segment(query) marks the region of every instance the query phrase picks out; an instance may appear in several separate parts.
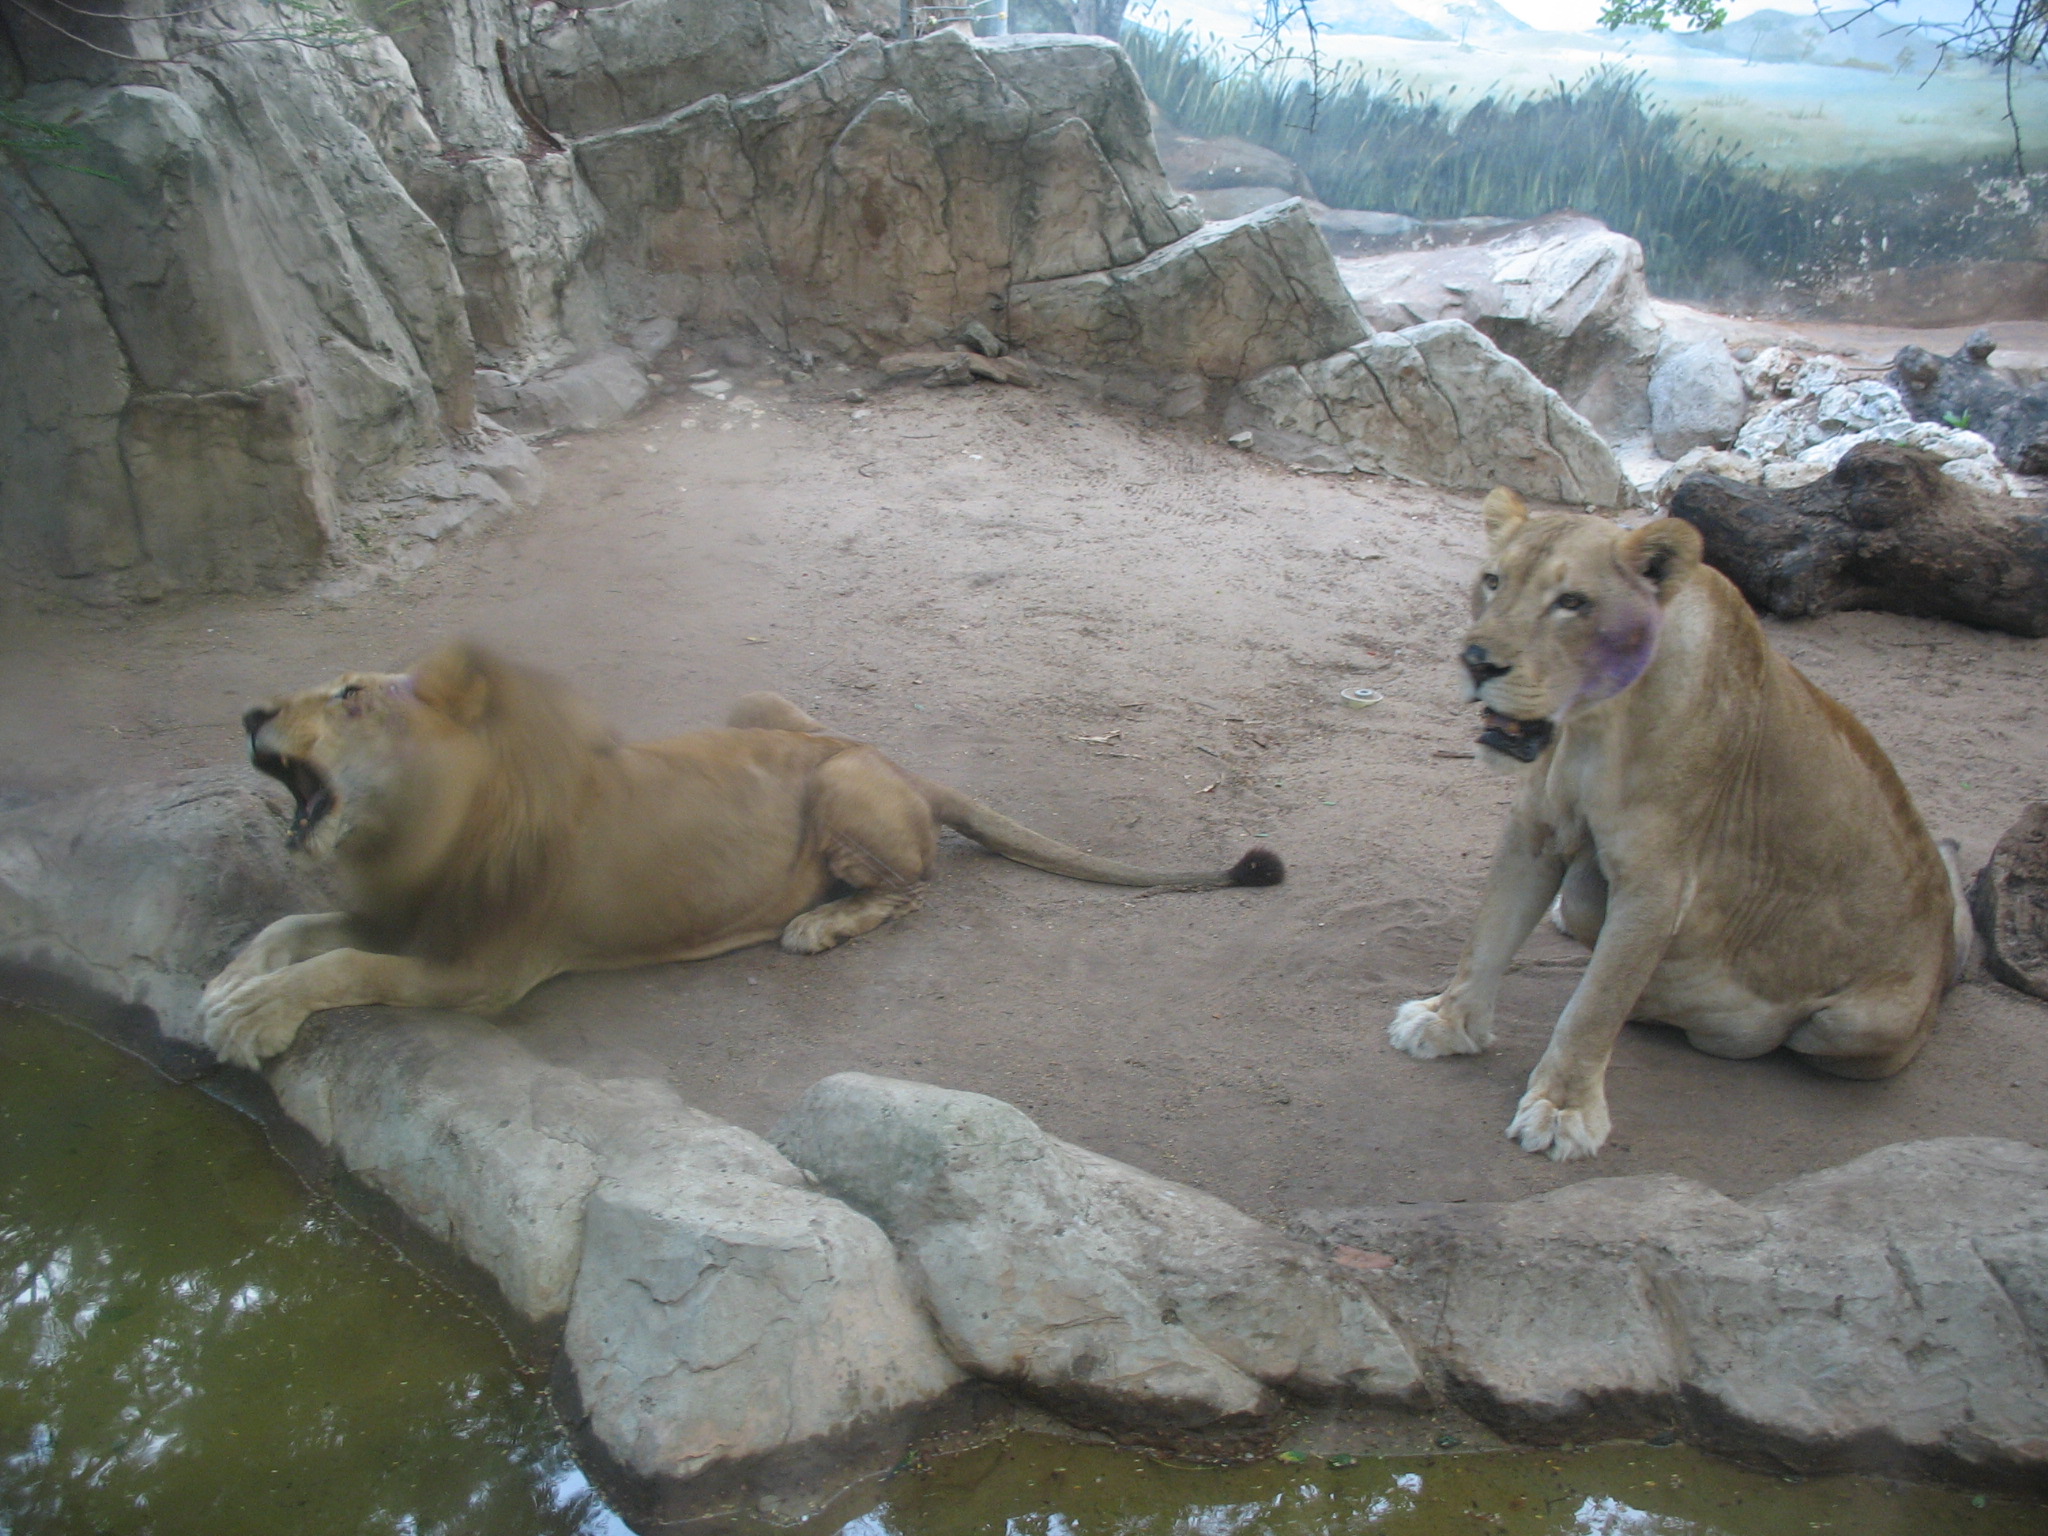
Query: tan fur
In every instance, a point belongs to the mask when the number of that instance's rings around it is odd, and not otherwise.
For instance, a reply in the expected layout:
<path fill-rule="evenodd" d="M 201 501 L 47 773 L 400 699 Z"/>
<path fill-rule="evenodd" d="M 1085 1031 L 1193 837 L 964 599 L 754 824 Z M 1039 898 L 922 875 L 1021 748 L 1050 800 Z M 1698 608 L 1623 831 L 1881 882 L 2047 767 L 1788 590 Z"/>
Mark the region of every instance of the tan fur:
<path fill-rule="evenodd" d="M 310 1012 L 371 1002 L 495 1012 L 557 973 L 703 958 L 779 937 L 786 950 L 817 953 L 920 905 L 941 825 L 953 826 L 1002 854 L 1077 879 L 1188 890 L 1279 881 L 1279 861 L 1258 849 L 1231 871 L 1154 872 L 1091 855 L 1025 829 L 966 796 L 907 774 L 867 745 L 834 736 L 785 698 L 759 693 L 740 700 L 727 727 L 640 746 L 621 743 L 551 679 L 466 644 L 437 651 L 410 674 L 349 674 L 246 716 L 256 765 L 333 808 L 294 831 L 309 852 L 333 864 L 342 882 L 343 911 L 287 917 L 265 929 L 204 990 L 199 1019 L 207 1042 L 221 1058 L 252 1066 L 287 1047 Z"/>
<path fill-rule="evenodd" d="M 1676 1026 L 1703 1052 L 1745 1058 L 1786 1046 L 1840 1076 L 1881 1077 L 1902 1069 L 1925 1042 L 1970 932 L 1953 866 L 1936 847 L 1886 756 L 1858 720 L 1774 652 L 1736 588 L 1701 561 L 1697 531 L 1668 518 L 1627 533 L 1603 519 L 1566 513 L 1531 517 L 1513 492 L 1495 491 L 1484 508 L 1491 555 L 1474 592 L 1467 656 L 1476 700 L 1514 721 L 1550 720 L 1549 750 L 1526 767 L 1487 751 L 1522 776 L 1470 944 L 1445 992 L 1403 1005 L 1389 1031 L 1394 1044 L 1418 1058 L 1481 1051 L 1492 1041 L 1496 996 L 1508 964 L 1546 908 L 1594 953 L 1507 1130 L 1525 1149 L 1563 1160 L 1594 1155 L 1610 1131 L 1603 1076 L 1621 1025 L 1631 1017 Z M 1653 639 L 1646 670 L 1618 691 L 1598 698 L 1614 636 L 1647 624 Z"/>

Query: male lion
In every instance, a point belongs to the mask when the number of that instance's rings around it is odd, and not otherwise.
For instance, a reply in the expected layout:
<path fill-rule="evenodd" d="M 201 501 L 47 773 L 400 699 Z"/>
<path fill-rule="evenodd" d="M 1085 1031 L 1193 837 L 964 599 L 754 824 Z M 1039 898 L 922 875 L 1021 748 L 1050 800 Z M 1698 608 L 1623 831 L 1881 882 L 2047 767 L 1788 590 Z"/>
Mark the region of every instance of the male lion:
<path fill-rule="evenodd" d="M 355 673 L 246 713 L 254 766 L 284 783 L 298 802 L 289 842 L 338 866 L 345 910 L 285 917 L 263 930 L 203 991 L 199 1017 L 206 1041 L 220 1058 L 251 1066 L 286 1049 L 310 1012 L 373 1003 L 495 1012 L 561 972 L 699 959 L 776 937 L 794 953 L 820 952 L 919 906 L 935 853 L 937 827 L 950 826 L 1009 858 L 1069 877 L 1112 884 L 1193 889 L 1279 884 L 1284 868 L 1271 851 L 1255 847 L 1226 872 L 1160 873 L 1093 856 L 1033 832 L 972 799 L 903 771 L 870 747 L 835 736 L 781 696 L 753 693 L 736 704 L 727 727 L 637 746 L 619 742 L 550 679 L 467 644 L 442 648 L 407 675 Z"/>
<path fill-rule="evenodd" d="M 1484 706 L 1483 755 L 1502 765 L 1526 764 L 1471 939 L 1447 990 L 1403 1005 L 1389 1029 L 1393 1045 L 1419 1059 L 1481 1051 L 1491 1042 L 1497 993 L 1510 960 L 1545 910 L 1594 952 L 1506 1131 L 1526 1150 L 1565 1160 L 1595 1155 L 1610 1131 L 1603 1079 L 1618 1031 L 1630 1017 L 1676 1025 L 1703 1052 L 1742 1059 L 1785 1045 L 1839 1076 L 1874 1078 L 1900 1071 L 1921 1047 L 1969 949 L 1970 927 L 1950 844 L 1938 851 L 1890 763 L 1863 725 L 1774 651 L 1735 586 L 1701 561 L 1701 537 L 1688 523 L 1665 518 L 1627 533 L 1604 519 L 1574 514 L 1530 516 L 1518 495 L 1501 488 L 1483 506 L 1491 554 L 1472 592 L 1474 620 L 1462 655 L 1473 698 Z"/>

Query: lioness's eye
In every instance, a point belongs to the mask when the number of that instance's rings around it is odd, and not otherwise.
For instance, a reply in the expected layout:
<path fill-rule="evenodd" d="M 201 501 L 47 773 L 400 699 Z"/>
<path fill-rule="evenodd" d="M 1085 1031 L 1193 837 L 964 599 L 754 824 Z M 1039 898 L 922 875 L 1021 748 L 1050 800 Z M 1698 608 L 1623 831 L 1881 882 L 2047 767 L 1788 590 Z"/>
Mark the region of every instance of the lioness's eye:
<path fill-rule="evenodd" d="M 1482 574 L 1481 584 L 1488 591 L 1496 591 L 1500 584 L 1500 578 L 1498 574 L 1491 572 Z"/>
<path fill-rule="evenodd" d="M 361 685 L 350 684 L 343 687 L 336 697 L 340 700 L 345 701 L 354 697 L 363 691 Z"/>
<path fill-rule="evenodd" d="M 1566 592 L 1559 595 L 1554 601 L 1554 607 L 1570 612 L 1580 611 L 1590 605 L 1590 600 L 1586 595 L 1574 592 Z"/>

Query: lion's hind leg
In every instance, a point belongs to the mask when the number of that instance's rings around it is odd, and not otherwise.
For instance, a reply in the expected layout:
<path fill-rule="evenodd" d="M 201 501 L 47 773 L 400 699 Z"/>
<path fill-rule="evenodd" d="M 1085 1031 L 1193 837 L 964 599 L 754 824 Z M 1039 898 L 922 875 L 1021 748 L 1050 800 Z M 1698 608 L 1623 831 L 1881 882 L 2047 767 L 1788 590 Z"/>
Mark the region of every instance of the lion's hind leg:
<path fill-rule="evenodd" d="M 826 727 L 784 696 L 773 692 L 764 691 L 746 694 L 737 700 L 728 714 L 726 724 L 733 728 L 785 730 L 808 734 L 823 733 Z"/>
<path fill-rule="evenodd" d="M 871 749 L 859 748 L 835 755 L 817 771 L 811 809 L 814 838 L 833 877 L 854 888 L 853 893 L 799 914 L 783 930 L 780 946 L 793 953 L 818 953 L 920 906 L 936 850 L 937 828 L 925 797 L 899 771 Z"/>
<path fill-rule="evenodd" d="M 1549 912 L 1550 921 L 1562 933 L 1589 947 L 1595 944 L 1605 920 L 1609 893 L 1606 879 L 1600 868 L 1595 849 L 1589 844 L 1574 857 Z"/>

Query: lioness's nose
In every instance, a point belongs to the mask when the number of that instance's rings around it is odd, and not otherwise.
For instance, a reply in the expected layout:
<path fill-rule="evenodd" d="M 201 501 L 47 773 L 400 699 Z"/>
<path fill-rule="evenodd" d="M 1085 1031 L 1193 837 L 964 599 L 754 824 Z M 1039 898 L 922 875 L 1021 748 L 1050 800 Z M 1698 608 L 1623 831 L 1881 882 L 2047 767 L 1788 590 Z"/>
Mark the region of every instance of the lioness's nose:
<path fill-rule="evenodd" d="M 1465 649 L 1461 658 L 1475 684 L 1483 684 L 1493 678 L 1504 675 L 1512 670 L 1511 666 L 1496 664 L 1490 660 L 1486 647 L 1473 643 Z"/>
<path fill-rule="evenodd" d="M 247 710 L 241 718 L 245 731 L 252 740 L 262 727 L 277 716 L 279 711 L 273 708 L 258 706 Z"/>

